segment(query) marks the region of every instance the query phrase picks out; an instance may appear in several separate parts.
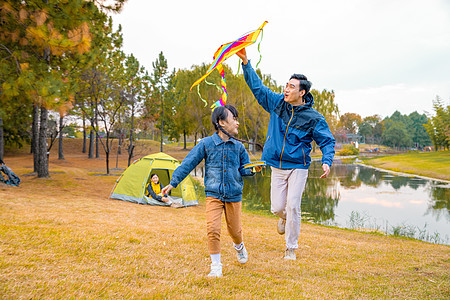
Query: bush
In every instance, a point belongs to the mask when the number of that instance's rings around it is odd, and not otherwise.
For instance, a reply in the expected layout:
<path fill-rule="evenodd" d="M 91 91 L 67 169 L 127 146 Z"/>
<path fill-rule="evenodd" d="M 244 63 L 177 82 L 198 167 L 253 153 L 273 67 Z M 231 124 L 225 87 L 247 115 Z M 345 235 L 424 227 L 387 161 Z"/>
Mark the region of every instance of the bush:
<path fill-rule="evenodd" d="M 353 145 L 344 145 L 344 148 L 338 151 L 338 155 L 340 156 L 344 156 L 357 155 L 359 154 L 359 149 L 355 148 L 355 146 Z"/>

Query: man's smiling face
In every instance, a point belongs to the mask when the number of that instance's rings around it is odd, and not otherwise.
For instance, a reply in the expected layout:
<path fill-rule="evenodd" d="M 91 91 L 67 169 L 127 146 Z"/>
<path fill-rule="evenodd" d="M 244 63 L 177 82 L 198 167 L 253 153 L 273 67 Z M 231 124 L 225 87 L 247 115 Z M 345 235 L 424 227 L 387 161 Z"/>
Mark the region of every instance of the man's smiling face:
<path fill-rule="evenodd" d="M 305 90 L 300 90 L 300 80 L 296 79 L 292 78 L 294 79 L 290 79 L 286 86 L 284 90 L 284 101 L 285 101 L 293 105 L 300 105 L 304 104 L 303 99 L 304 93 L 305 95 Z"/>

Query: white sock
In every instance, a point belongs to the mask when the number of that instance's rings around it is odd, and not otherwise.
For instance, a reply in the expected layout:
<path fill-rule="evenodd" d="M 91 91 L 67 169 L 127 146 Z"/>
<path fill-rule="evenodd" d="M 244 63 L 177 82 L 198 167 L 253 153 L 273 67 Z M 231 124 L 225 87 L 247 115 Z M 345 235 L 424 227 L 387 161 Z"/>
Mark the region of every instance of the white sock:
<path fill-rule="evenodd" d="M 219 253 L 217 254 L 212 254 L 210 255 L 212 264 L 215 264 L 216 265 L 221 263 L 221 254 Z"/>
<path fill-rule="evenodd" d="M 237 245 L 233 243 L 235 249 L 238 251 L 242 250 L 242 249 L 244 245 L 244 243 L 242 242 L 238 245 Z"/>

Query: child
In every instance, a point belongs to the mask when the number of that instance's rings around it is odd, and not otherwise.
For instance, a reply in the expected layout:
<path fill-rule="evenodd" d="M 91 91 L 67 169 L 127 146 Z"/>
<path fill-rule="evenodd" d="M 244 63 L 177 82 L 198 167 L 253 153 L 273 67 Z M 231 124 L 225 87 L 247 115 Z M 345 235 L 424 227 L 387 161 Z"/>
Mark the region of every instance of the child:
<path fill-rule="evenodd" d="M 247 262 L 248 256 L 243 240 L 241 225 L 241 214 L 243 182 L 242 176 L 253 176 L 252 170 L 242 167 L 251 161 L 242 143 L 233 138 L 238 132 L 239 123 L 237 119 L 238 115 L 236 108 L 230 105 L 216 107 L 212 114 L 212 122 L 216 130 L 213 135 L 202 139 L 189 153 L 178 168 L 174 172 L 169 185 L 162 189 L 164 195 L 177 185 L 205 158 L 205 181 L 207 232 L 208 246 L 211 259 L 211 271 L 207 277 L 222 277 L 222 272 L 220 240 L 221 220 L 222 211 L 224 210 L 228 231 L 233 241 L 239 263 L 243 264 Z"/>
<path fill-rule="evenodd" d="M 147 192 L 146 196 L 149 196 L 155 200 L 166 203 L 172 207 L 175 208 L 179 208 L 184 206 L 178 203 L 174 203 L 171 198 L 167 194 L 163 194 L 161 193 L 161 189 L 163 188 L 162 184 L 159 182 L 159 178 L 157 174 L 151 174 L 151 180 L 150 184 L 148 184 L 147 188 Z"/>

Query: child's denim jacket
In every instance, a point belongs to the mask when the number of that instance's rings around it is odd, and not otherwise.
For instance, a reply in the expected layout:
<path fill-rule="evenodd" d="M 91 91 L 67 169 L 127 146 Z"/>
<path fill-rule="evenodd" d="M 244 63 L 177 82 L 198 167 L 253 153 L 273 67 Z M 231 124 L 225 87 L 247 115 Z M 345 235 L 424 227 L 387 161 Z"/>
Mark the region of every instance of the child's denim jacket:
<path fill-rule="evenodd" d="M 238 202 L 242 200 L 243 182 L 242 176 L 250 176 L 254 175 L 249 168 L 242 167 L 250 161 L 249 156 L 243 144 L 232 138 L 225 142 L 221 139 L 216 132 L 213 135 L 202 139 L 189 153 L 178 168 L 174 172 L 170 184 L 175 187 L 205 158 L 205 178 L 204 180 L 206 196 L 214 197 L 223 201 Z"/>

